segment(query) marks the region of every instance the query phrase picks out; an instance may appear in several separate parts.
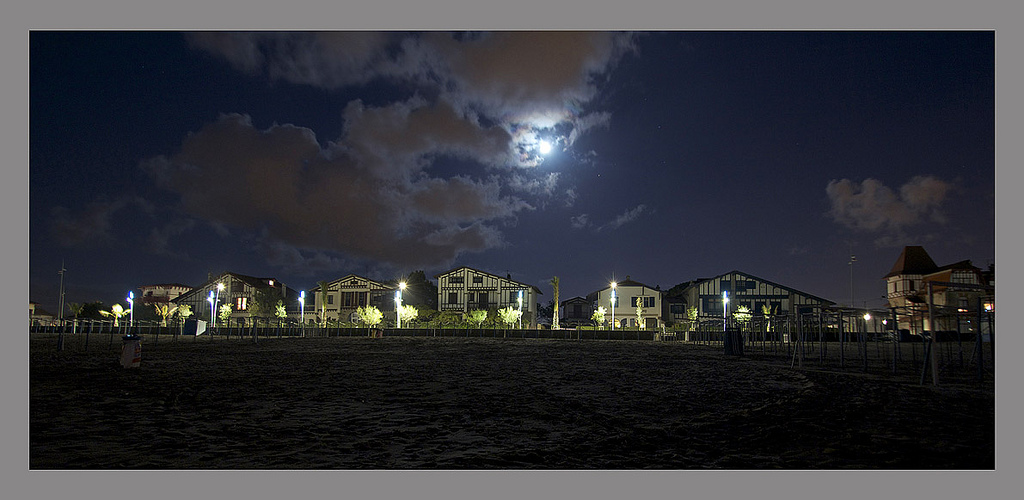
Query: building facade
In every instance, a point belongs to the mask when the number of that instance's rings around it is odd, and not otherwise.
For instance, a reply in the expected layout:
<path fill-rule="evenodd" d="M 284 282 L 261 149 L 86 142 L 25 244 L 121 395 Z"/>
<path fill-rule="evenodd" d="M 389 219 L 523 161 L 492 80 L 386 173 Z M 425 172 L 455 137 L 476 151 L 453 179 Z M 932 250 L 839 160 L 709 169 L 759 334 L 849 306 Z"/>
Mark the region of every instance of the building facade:
<path fill-rule="evenodd" d="M 326 284 L 326 295 L 320 292 L 322 287 L 318 286 L 312 290 L 315 311 L 309 311 L 315 313 L 319 319 L 347 322 L 356 322 L 355 312 L 360 307 L 369 305 L 374 306 L 383 312 L 394 312 L 396 308 L 394 297 L 394 286 L 356 275 L 350 274 Z"/>
<path fill-rule="evenodd" d="M 513 280 L 509 276 L 503 277 L 464 266 L 434 276 L 438 281 L 438 310 L 466 312 L 473 310 L 496 310 L 511 306 L 515 308 L 519 307 L 519 296 L 523 298 L 522 307 L 523 314 L 522 319 L 524 327 L 537 328 L 537 301 L 542 292 L 535 286 Z"/>
<path fill-rule="evenodd" d="M 593 324 L 592 317 L 594 310 L 593 303 L 585 298 L 577 296 L 563 301 L 559 304 L 559 327 L 573 327 Z"/>
<path fill-rule="evenodd" d="M 628 275 L 624 281 L 610 283 L 608 287 L 588 294 L 587 298 L 591 303 L 593 308 L 605 307 L 607 311 L 605 315 L 606 321 L 611 322 L 614 316 L 615 328 L 632 328 L 655 329 L 664 326 L 662 315 L 662 292 L 658 289 L 633 280 Z M 639 322 L 637 315 L 638 304 L 642 310 Z M 614 304 L 612 300 L 614 290 Z"/>
<path fill-rule="evenodd" d="M 175 283 L 161 284 L 147 285 L 139 287 L 142 305 L 147 306 L 169 304 L 171 300 L 175 299 L 186 293 L 192 289 L 189 285 Z"/>
<path fill-rule="evenodd" d="M 765 307 L 769 307 L 772 315 L 815 313 L 835 304 L 834 302 L 746 273 L 735 270 L 712 278 L 696 280 L 688 284 L 681 295 L 685 301 L 681 308 L 696 307 L 699 320 L 706 320 L 722 318 L 731 325 L 732 315 L 741 306 L 747 307 L 753 316 L 760 316 Z M 728 302 L 723 300 L 723 292 L 728 296 Z"/>
<path fill-rule="evenodd" d="M 888 305 L 896 311 L 898 328 L 915 334 L 933 329 L 930 320 L 934 317 L 936 322 L 935 329 L 970 331 L 977 315 L 979 301 L 983 310 L 990 312 L 994 309 L 994 291 L 992 278 L 966 260 L 938 267 L 922 246 L 907 246 L 902 251 L 890 272 L 882 278 L 886 280 Z M 928 283 L 932 283 L 932 300 L 933 311 L 929 311 Z M 961 288 L 951 284 L 962 284 Z"/>
<path fill-rule="evenodd" d="M 274 294 L 282 301 L 289 319 L 299 319 L 303 312 L 312 314 L 313 299 L 306 294 L 304 303 L 300 305 L 298 292 L 275 279 L 255 277 L 229 272 L 225 272 L 171 300 L 172 304 L 189 306 L 194 314 L 193 318 L 210 321 L 212 309 L 217 312 L 223 304 L 230 304 L 232 312 L 228 321 L 229 326 L 240 326 L 251 324 L 254 306 L 260 293 L 267 292 Z M 264 311 L 259 313 L 260 318 L 275 318 L 275 311 Z M 216 305 L 212 306 L 209 299 L 212 292 Z M 217 324 L 222 321 L 218 315 Z M 305 319 L 312 319 L 311 315 Z"/>

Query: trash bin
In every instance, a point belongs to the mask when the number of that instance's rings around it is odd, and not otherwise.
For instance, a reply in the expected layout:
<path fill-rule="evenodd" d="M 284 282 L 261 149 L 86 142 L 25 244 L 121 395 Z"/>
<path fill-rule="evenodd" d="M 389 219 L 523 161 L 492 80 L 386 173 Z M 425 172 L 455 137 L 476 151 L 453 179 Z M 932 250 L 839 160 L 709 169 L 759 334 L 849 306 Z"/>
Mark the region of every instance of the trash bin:
<path fill-rule="evenodd" d="M 135 335 L 127 335 L 122 338 L 122 344 L 121 363 L 124 368 L 139 368 L 141 361 L 141 338 Z"/>
<path fill-rule="evenodd" d="M 724 337 L 724 353 L 727 355 L 735 355 L 739 356 L 743 355 L 743 338 L 740 329 L 726 329 Z"/>

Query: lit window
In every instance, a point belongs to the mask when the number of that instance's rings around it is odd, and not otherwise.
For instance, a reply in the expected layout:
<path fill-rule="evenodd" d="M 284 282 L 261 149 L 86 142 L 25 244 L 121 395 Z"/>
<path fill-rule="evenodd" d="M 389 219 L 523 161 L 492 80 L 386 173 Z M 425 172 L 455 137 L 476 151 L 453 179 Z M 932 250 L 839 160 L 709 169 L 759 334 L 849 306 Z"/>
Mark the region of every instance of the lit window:
<path fill-rule="evenodd" d="M 236 299 L 236 310 L 246 310 L 247 308 L 247 298 L 245 297 L 239 297 L 237 298 Z"/>

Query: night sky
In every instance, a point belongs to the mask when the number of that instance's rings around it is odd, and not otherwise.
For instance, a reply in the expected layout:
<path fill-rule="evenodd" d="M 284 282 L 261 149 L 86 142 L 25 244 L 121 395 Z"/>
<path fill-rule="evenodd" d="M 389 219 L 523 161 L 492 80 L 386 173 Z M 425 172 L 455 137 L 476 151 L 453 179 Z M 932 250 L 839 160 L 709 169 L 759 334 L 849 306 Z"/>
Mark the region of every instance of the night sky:
<path fill-rule="evenodd" d="M 850 303 L 850 252 L 857 256 L 853 268 L 855 305 L 882 306 L 885 276 L 905 245 L 923 245 L 939 266 L 967 259 L 984 269 L 995 260 L 995 35 L 992 31 L 528 32 L 464 33 L 432 32 L 34 32 L 29 33 L 29 298 L 55 314 L 63 259 L 67 302 L 116 302 L 141 285 L 172 282 L 196 285 L 223 271 L 276 278 L 299 290 L 352 273 L 379 280 L 398 279 L 418 269 L 432 276 L 462 264 L 541 287 L 541 304 L 553 298 L 549 278 L 559 275 L 563 300 L 627 278 L 662 288 L 738 270 L 843 304 Z"/>

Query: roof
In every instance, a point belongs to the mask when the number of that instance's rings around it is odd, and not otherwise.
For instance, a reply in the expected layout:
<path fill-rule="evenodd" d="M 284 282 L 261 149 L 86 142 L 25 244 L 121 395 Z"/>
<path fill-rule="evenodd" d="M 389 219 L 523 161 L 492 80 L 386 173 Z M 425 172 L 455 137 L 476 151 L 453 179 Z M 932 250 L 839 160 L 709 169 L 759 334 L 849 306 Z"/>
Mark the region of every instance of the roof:
<path fill-rule="evenodd" d="M 938 267 L 922 246 L 906 246 L 901 253 L 896 262 L 890 271 L 884 278 L 905 274 L 927 274 L 937 271 Z"/>
<path fill-rule="evenodd" d="M 661 290 L 659 288 L 650 286 L 636 281 L 631 279 L 629 275 L 627 275 L 626 279 L 621 281 L 615 281 L 616 288 L 625 287 L 641 287 L 649 289 L 661 293 Z M 603 291 L 611 288 L 610 283 L 609 286 L 604 287 L 589 294 L 588 293 L 588 297 L 599 293 Z"/>
<path fill-rule="evenodd" d="M 340 278 L 327 282 L 328 287 L 336 283 L 343 282 L 354 278 L 378 285 L 384 288 L 391 290 L 395 289 L 397 287 L 380 281 L 367 278 L 366 277 L 354 274 L 349 274 Z M 309 291 L 313 292 L 320 292 L 320 286 L 318 281 L 318 285 Z"/>
<path fill-rule="evenodd" d="M 560 302 L 560 305 L 563 306 L 569 303 L 577 302 L 581 302 L 589 304 L 591 302 L 585 298 L 580 296 L 577 296 Z"/>
<path fill-rule="evenodd" d="M 484 271 L 466 266 L 459 266 L 461 267 L 454 268 L 448 271 L 434 275 L 434 278 L 439 278 L 442 276 L 450 274 L 463 269 L 467 269 L 475 272 L 511 282 L 522 286 L 531 288 L 539 295 L 543 294 L 541 290 L 536 286 L 514 280 L 509 277 L 503 277 Z"/>
<path fill-rule="evenodd" d="M 150 288 L 169 288 L 173 287 L 184 288 L 193 288 L 189 285 L 177 283 L 167 283 L 165 284 L 155 284 L 145 285 L 139 286 L 139 289 Z"/>
<path fill-rule="evenodd" d="M 267 277 L 263 278 L 254 277 L 231 272 L 224 272 L 194 288 L 171 300 L 172 302 L 179 303 L 183 300 L 189 299 L 194 295 L 201 292 L 207 287 L 215 283 L 222 281 L 227 277 L 233 278 L 243 282 L 257 289 L 274 288 L 278 288 L 269 284 L 270 281 L 274 281 L 276 285 L 281 286 L 286 297 L 290 297 L 291 294 L 298 295 L 297 292 L 274 278 Z"/>

